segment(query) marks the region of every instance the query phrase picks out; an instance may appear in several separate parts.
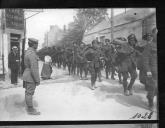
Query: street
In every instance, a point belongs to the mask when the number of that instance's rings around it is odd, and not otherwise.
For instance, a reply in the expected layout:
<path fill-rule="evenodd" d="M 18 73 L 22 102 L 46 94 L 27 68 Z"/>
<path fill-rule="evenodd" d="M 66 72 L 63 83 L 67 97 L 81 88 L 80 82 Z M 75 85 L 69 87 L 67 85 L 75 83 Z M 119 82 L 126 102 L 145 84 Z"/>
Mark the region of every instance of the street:
<path fill-rule="evenodd" d="M 102 75 L 102 82 L 96 82 L 96 86 L 99 87 L 94 90 L 90 90 L 90 75 L 88 76 L 88 80 L 81 80 L 76 76 L 69 76 L 67 70 L 59 69 L 53 67 L 52 79 L 50 80 L 41 81 L 41 85 L 37 86 L 34 97 L 34 105 L 41 113 L 41 115 L 37 116 L 28 115 L 25 110 L 24 93 L 24 89 L 21 85 L 21 87 L 5 89 L 0 89 L 0 121 L 44 121 L 51 120 L 49 121 L 70 120 L 68 121 L 77 120 L 129 120 L 138 113 L 140 116 L 133 118 L 136 120 L 142 120 L 149 119 L 148 116 L 144 118 L 143 116 L 150 114 L 151 121 L 157 119 L 157 113 L 155 110 L 152 115 L 147 109 L 147 105 L 146 92 L 143 85 L 139 83 L 139 80 L 137 79 L 134 86 L 134 96 L 123 96 L 123 87 L 118 82 L 118 80 L 112 80 L 110 79 L 106 80 L 103 72 Z M 154 103 L 156 108 L 157 101 L 155 96 Z M 42 65 L 41 61 L 39 66 L 41 71 Z"/>

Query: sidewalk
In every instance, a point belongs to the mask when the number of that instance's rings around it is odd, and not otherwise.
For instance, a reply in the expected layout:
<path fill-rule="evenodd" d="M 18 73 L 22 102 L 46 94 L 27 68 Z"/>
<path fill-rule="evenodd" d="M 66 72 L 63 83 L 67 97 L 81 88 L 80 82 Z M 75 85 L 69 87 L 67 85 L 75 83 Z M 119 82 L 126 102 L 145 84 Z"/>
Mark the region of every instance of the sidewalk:
<path fill-rule="evenodd" d="M 0 81 L 0 89 L 6 89 L 19 87 L 23 86 L 23 82 L 21 78 L 18 78 L 18 84 L 16 85 L 11 84 L 10 78 L 6 78 L 5 81 Z"/>

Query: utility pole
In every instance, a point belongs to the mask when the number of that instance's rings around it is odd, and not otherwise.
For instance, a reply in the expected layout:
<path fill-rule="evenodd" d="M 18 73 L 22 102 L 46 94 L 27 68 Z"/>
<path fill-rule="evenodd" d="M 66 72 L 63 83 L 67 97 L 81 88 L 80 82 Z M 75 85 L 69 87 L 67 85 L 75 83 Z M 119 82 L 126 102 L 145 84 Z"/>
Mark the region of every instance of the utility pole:
<path fill-rule="evenodd" d="M 113 17 L 114 13 L 113 11 L 114 11 L 112 7 L 111 10 L 111 41 L 113 41 L 114 35 L 114 29 L 113 31 L 114 25 L 114 21 Z"/>
<path fill-rule="evenodd" d="M 22 44 L 23 42 L 22 47 L 22 75 L 24 71 L 25 66 L 24 68 L 24 53 L 25 49 L 26 37 L 26 19 L 24 19 L 24 38 Z M 24 17 L 25 15 L 25 10 L 24 12 Z"/>
<path fill-rule="evenodd" d="M 5 11 L 6 10 L 2 9 L 2 60 L 3 74 L 2 79 L 4 82 L 5 78 L 5 72 L 4 59 L 4 40 L 5 26 Z"/>

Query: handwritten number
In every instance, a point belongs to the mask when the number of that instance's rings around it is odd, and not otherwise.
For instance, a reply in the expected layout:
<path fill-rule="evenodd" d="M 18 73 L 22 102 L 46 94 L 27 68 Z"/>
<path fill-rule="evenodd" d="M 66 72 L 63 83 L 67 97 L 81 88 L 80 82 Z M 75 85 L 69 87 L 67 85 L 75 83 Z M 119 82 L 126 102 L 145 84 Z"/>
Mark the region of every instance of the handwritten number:
<path fill-rule="evenodd" d="M 151 118 L 153 114 L 153 110 L 152 113 L 151 111 L 148 117 L 148 119 L 152 119 Z"/>

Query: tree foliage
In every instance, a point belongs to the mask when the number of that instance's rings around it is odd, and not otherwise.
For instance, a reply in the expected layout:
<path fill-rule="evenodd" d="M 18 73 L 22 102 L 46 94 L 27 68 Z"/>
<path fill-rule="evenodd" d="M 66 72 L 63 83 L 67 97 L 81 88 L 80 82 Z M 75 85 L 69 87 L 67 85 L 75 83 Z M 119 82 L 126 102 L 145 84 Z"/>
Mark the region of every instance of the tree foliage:
<path fill-rule="evenodd" d="M 75 18 L 77 20 L 81 20 L 82 17 L 86 18 L 85 19 L 86 24 L 85 22 L 86 27 L 85 25 L 84 28 L 85 29 L 87 29 L 94 25 L 98 22 L 102 20 L 106 17 L 107 14 L 108 16 L 107 9 L 103 8 L 105 9 L 99 8 L 95 8 L 93 9 L 79 9 L 77 10 L 77 14 Z"/>
<path fill-rule="evenodd" d="M 69 28 L 70 28 L 60 43 L 62 43 L 62 44 L 67 42 L 72 43 L 70 42 L 75 42 L 80 43 L 82 41 L 85 31 L 97 23 L 104 19 L 107 14 L 107 9 L 102 9 L 98 8 L 96 9 L 76 9 L 77 13 L 75 17 L 74 15 L 74 21 L 71 23 L 70 24 Z"/>

